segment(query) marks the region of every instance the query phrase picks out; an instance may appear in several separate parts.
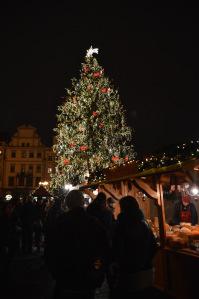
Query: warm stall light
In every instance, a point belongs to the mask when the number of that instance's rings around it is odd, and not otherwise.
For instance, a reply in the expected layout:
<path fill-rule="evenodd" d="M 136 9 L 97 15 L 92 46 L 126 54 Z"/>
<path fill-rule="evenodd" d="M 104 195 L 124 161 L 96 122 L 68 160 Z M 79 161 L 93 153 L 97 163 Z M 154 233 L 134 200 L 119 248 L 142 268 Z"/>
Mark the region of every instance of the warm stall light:
<path fill-rule="evenodd" d="M 49 183 L 46 181 L 42 182 L 39 182 L 39 185 L 47 186 Z"/>
<path fill-rule="evenodd" d="M 194 196 L 199 194 L 199 190 L 198 187 L 192 187 L 190 191 L 193 196 Z"/>
<path fill-rule="evenodd" d="M 12 199 L 12 195 L 9 194 L 8 193 L 5 197 L 7 201 L 11 200 Z"/>
<path fill-rule="evenodd" d="M 97 189 L 93 191 L 93 193 L 96 197 L 98 194 L 98 189 Z"/>

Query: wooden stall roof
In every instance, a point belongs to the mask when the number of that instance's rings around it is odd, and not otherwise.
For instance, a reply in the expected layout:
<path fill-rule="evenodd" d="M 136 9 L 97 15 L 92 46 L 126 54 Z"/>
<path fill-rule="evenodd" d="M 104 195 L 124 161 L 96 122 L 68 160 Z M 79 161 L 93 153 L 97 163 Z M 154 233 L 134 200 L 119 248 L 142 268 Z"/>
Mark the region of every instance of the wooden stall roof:
<path fill-rule="evenodd" d="M 118 181 L 133 180 L 137 178 L 143 178 L 152 176 L 157 175 L 157 176 L 163 174 L 170 174 L 174 173 L 185 176 L 188 175 L 188 172 L 197 171 L 199 175 L 199 159 L 191 159 L 185 161 L 174 164 L 168 166 L 156 168 L 152 168 L 141 172 L 138 171 L 138 166 L 136 161 L 132 163 L 128 164 L 124 166 L 116 167 L 112 169 L 105 171 L 106 177 L 106 179 L 104 180 L 95 181 L 84 185 L 82 185 L 81 189 L 85 189 L 93 186 L 97 186 L 103 184 L 116 182 Z"/>
<path fill-rule="evenodd" d="M 32 196 L 37 197 L 51 197 L 51 194 L 46 190 L 44 186 L 40 185 L 42 186 L 40 186 L 33 192 Z"/>

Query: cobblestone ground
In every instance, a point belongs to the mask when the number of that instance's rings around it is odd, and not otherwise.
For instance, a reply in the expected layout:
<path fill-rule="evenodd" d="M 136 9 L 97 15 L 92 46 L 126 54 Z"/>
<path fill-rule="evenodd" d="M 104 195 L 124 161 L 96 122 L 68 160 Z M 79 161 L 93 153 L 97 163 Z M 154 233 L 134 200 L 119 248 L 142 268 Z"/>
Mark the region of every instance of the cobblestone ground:
<path fill-rule="evenodd" d="M 7 277 L 5 277 L 5 282 L 1 284 L 0 293 L 0 299 L 13 299 L 17 298 L 24 299 L 52 299 L 53 292 L 55 283 L 49 273 L 45 267 L 42 256 L 42 254 L 33 253 L 33 255 L 19 256 L 14 259 L 10 265 L 8 270 Z M 100 289 L 97 289 L 96 292 L 95 299 L 109 299 L 109 290 L 106 280 Z M 148 295 L 154 299 L 171 299 L 170 297 L 163 293 L 155 289 Z M 123 297 L 122 299 L 127 299 Z"/>
<path fill-rule="evenodd" d="M 96 292 L 95 299 L 108 299 L 109 297 L 108 298 L 109 292 L 109 290 L 106 280 L 105 280 L 101 288 L 96 290 Z"/>
<path fill-rule="evenodd" d="M 0 299 L 12 299 L 16 298 L 25 299 L 52 299 L 52 296 L 54 288 L 54 282 L 51 276 L 45 267 L 41 254 L 36 254 L 23 256 L 19 256 L 14 259 L 10 265 L 4 285 L 4 289 L 3 296 L 0 292 Z M 96 299 L 108 299 L 108 287 L 106 281 L 105 281 L 101 288 L 96 290 Z"/>

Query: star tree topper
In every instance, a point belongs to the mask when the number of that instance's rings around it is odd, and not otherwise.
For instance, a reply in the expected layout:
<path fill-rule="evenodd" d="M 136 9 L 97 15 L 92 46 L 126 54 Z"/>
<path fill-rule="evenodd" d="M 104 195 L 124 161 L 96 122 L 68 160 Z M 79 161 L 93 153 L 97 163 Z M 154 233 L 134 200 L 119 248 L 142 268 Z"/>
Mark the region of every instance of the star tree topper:
<path fill-rule="evenodd" d="M 92 48 L 92 45 L 89 50 L 87 50 L 86 58 L 87 57 L 92 57 L 94 53 L 98 54 L 98 50 L 100 49 L 96 48 Z"/>

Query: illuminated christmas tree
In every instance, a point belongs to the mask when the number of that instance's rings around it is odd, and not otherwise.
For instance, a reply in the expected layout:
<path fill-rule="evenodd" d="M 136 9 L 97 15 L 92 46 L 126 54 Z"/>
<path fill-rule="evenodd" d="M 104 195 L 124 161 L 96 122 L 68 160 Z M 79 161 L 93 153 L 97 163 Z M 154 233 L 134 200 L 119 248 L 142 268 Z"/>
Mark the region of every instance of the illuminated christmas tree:
<path fill-rule="evenodd" d="M 104 69 L 99 65 L 97 60 L 93 55 L 94 53 L 98 54 L 98 49 L 91 48 L 87 51 L 84 63 L 82 63 L 80 74 L 80 80 L 72 79 L 72 85 L 71 89 L 67 89 L 65 100 L 63 104 L 58 107 L 57 122 L 57 126 L 54 130 L 56 134 L 56 143 L 53 147 L 56 157 L 57 164 L 55 173 L 52 179 L 52 184 L 54 188 L 62 187 L 67 183 L 75 185 L 85 183 L 91 174 L 98 172 L 113 165 L 122 164 L 133 159 L 135 154 L 132 144 L 132 131 L 126 124 L 124 108 L 119 98 L 118 91 L 114 89 L 109 79 L 104 74 Z"/>

